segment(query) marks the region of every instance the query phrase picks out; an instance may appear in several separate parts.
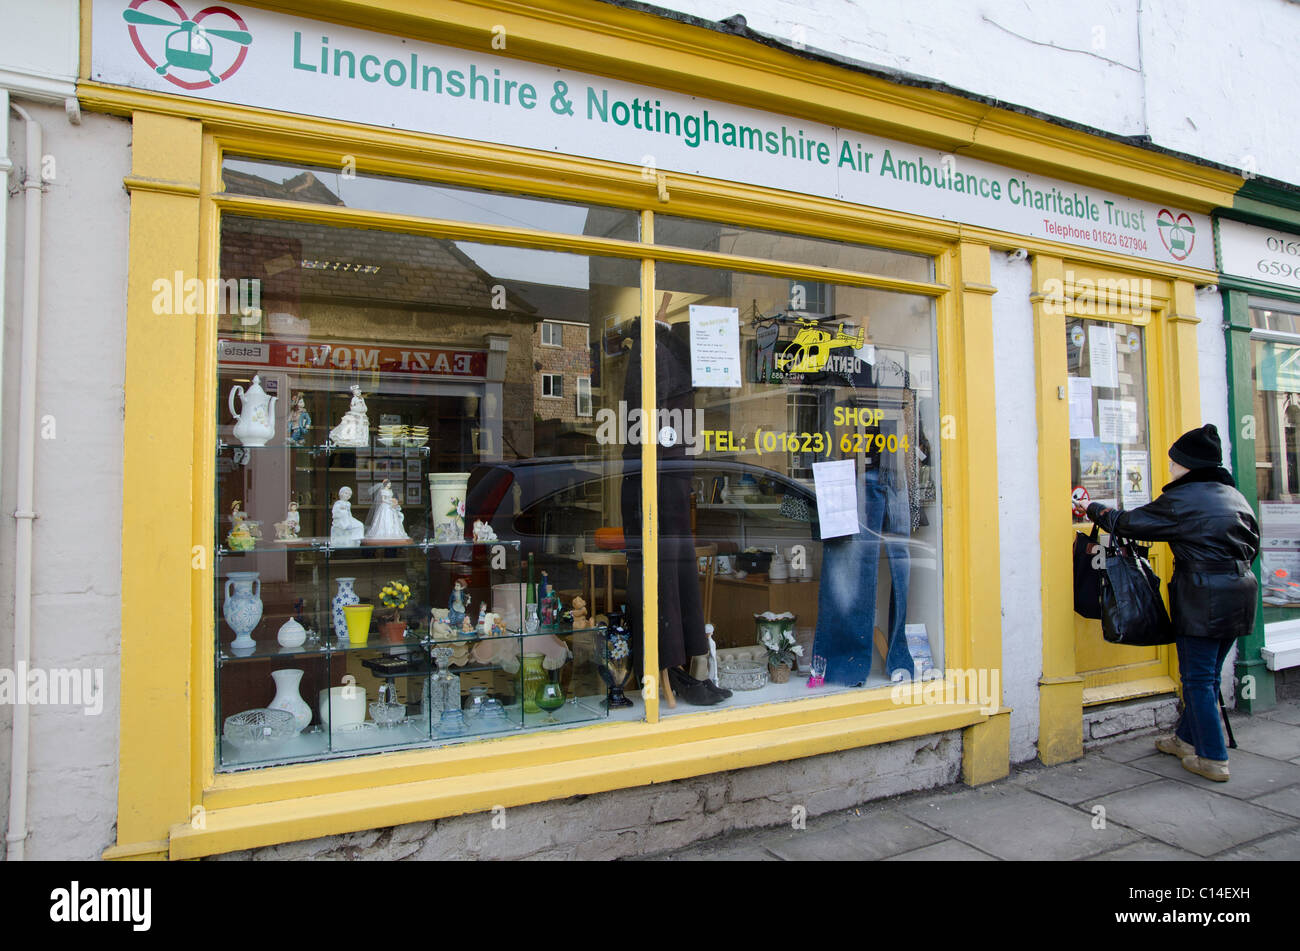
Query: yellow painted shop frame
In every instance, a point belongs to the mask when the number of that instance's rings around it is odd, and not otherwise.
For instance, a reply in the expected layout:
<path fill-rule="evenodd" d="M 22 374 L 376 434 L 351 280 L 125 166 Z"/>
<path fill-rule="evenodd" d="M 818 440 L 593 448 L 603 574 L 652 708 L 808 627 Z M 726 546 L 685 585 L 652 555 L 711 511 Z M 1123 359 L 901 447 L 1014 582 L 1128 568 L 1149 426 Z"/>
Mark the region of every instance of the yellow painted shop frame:
<path fill-rule="evenodd" d="M 159 275 L 217 276 L 220 215 L 239 213 L 641 260 L 643 313 L 653 311 L 654 261 L 661 260 L 922 294 L 935 300 L 938 321 L 940 414 L 948 424 L 942 464 L 945 663 L 952 667 L 1002 667 L 998 556 L 996 431 L 993 377 L 991 250 L 1021 247 L 1102 267 L 1132 267 L 1132 259 L 845 203 L 672 173 L 658 183 L 627 166 L 124 89 L 89 82 L 89 5 L 82 3 L 82 107 L 127 116 L 133 121 L 125 392 L 121 698 L 118 837 L 109 858 L 184 858 L 683 778 L 962 728 L 964 781 L 975 785 L 1007 774 L 1010 709 L 987 715 L 970 703 L 899 707 L 884 688 L 659 720 L 657 699 L 646 696 L 646 720 L 232 774 L 214 772 L 213 568 L 216 322 L 152 314 L 152 281 Z M 255 5 L 470 49 L 488 50 L 494 25 L 505 23 L 512 41 L 503 53 L 887 135 L 1200 211 L 1228 203 L 1241 179 L 930 90 L 900 87 L 729 36 L 623 8 L 565 0 L 529 4 L 392 0 L 288 0 Z M 220 162 L 223 152 L 333 167 L 350 154 L 361 171 L 641 209 L 641 243 L 220 195 Z M 933 255 L 936 278 L 924 283 L 652 245 L 655 210 Z M 1043 702 L 1041 744 L 1065 751 L 1082 715 L 1059 689 Z M 1058 623 L 1044 629 L 1044 688 L 1074 675 Z M 1195 401 L 1195 347 L 1182 328 L 1176 354 L 1191 378 L 1170 395 L 1186 419 Z M 1138 269 L 1184 283 L 1211 278 L 1203 271 L 1143 264 Z M 654 621 L 655 561 L 647 558 L 647 616 Z M 1044 602 L 1061 581 L 1044 557 Z M 647 546 L 654 541 L 653 491 L 645 497 Z M 643 368 L 645 403 L 652 406 L 654 374 Z M 646 472 L 653 469 L 654 444 L 644 446 Z M 1189 297 L 1173 312 L 1191 314 Z"/>

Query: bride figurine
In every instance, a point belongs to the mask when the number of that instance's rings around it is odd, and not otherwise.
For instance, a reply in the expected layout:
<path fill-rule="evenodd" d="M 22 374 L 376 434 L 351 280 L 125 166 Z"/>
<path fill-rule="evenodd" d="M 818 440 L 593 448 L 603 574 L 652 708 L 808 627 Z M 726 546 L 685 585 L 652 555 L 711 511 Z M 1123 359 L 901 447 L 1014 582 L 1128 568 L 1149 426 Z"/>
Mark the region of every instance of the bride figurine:
<path fill-rule="evenodd" d="M 359 547 L 364 533 L 364 525 L 351 514 L 352 488 L 345 486 L 340 488 L 337 501 L 333 504 L 330 543 L 331 548 L 346 548 Z"/>
<path fill-rule="evenodd" d="M 392 490 L 390 480 L 385 479 L 376 491 L 365 532 L 365 539 L 373 540 L 410 541 L 404 527 L 404 517 L 399 503 Z"/>
<path fill-rule="evenodd" d="M 369 426 L 366 404 L 362 396 L 359 384 L 350 386 L 352 394 L 350 408 L 338 425 L 330 431 L 329 441 L 332 445 L 342 447 L 369 447 Z"/>

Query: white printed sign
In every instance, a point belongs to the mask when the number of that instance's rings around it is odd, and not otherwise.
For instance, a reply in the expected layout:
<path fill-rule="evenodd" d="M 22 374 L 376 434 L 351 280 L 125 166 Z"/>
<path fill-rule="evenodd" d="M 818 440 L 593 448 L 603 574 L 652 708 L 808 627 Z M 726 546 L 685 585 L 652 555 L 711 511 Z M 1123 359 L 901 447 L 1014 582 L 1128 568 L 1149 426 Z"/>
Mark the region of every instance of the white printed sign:
<path fill-rule="evenodd" d="M 1159 261 L 1213 269 L 1209 218 L 1071 183 L 854 131 L 593 75 L 231 4 L 203 8 L 184 32 L 173 0 L 93 0 L 90 78 L 98 82 L 229 103 L 601 159 L 641 167 L 649 154 L 658 169 L 736 181 L 1027 235 Z"/>
<path fill-rule="evenodd" d="M 1300 287 L 1300 235 L 1253 226 L 1230 220 L 1222 219 L 1217 222 L 1220 269 L 1225 274 L 1282 285 L 1292 288 Z"/>
<path fill-rule="evenodd" d="M 692 385 L 698 387 L 738 387 L 742 386 L 739 338 L 739 308 L 733 307 L 690 305 L 689 310 L 692 375 Z"/>

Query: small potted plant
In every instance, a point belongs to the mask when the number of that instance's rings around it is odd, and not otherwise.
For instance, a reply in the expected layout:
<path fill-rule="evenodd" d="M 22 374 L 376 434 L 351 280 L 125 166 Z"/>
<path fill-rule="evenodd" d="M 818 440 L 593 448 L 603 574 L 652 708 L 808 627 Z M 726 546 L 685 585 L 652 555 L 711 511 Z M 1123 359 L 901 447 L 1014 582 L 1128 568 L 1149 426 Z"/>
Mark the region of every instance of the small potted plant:
<path fill-rule="evenodd" d="M 797 642 L 791 625 L 779 623 L 760 624 L 759 644 L 766 648 L 770 680 L 774 683 L 786 683 L 798 657 L 802 656 L 803 648 Z M 774 616 L 773 621 L 779 620 Z"/>
<path fill-rule="evenodd" d="M 400 643 L 404 638 L 407 625 L 401 618 L 401 613 L 410 600 L 411 594 L 410 587 L 401 581 L 393 580 L 384 585 L 380 592 L 380 600 L 387 613 L 380 625 L 380 632 L 385 640 L 391 643 Z"/>

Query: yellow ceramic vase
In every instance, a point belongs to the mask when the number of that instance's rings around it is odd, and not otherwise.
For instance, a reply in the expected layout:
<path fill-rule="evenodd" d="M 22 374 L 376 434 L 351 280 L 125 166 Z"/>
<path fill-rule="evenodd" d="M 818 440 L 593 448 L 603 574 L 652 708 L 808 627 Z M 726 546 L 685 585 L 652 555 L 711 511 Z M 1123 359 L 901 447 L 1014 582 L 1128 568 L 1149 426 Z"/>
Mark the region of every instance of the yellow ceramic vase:
<path fill-rule="evenodd" d="M 342 606 L 350 642 L 354 645 L 364 645 L 368 641 L 371 620 L 374 608 L 374 604 L 357 604 Z"/>

